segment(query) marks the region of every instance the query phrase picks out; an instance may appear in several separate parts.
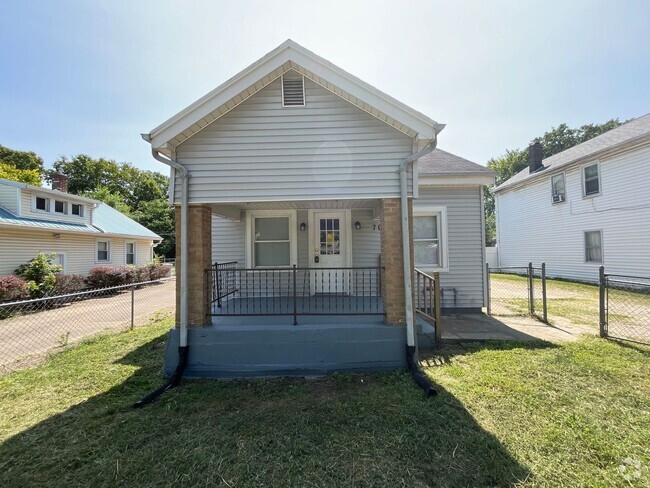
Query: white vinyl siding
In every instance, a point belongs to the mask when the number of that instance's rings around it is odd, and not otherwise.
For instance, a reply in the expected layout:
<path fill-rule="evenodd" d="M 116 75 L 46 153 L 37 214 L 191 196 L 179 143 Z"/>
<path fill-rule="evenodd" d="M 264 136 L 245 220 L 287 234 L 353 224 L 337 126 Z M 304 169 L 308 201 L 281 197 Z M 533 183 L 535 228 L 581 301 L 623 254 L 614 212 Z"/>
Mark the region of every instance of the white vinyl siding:
<path fill-rule="evenodd" d="M 191 203 L 250 202 L 301 200 L 399 197 L 399 175 L 397 171 L 400 161 L 413 153 L 413 140 L 309 80 L 305 80 L 306 107 L 281 107 L 281 83 L 278 79 L 243 103 L 205 128 L 176 148 L 176 158 L 190 170 L 189 197 Z M 175 200 L 179 202 L 181 183 L 175 181 Z"/>
<path fill-rule="evenodd" d="M 484 304 L 484 244 L 481 230 L 482 220 L 481 212 L 482 188 L 478 186 L 466 187 L 419 187 L 419 198 L 414 201 L 414 215 L 431 207 L 444 207 L 446 211 L 447 244 L 443 246 L 447 253 L 445 266 L 449 270 L 440 272 L 441 287 L 445 290 L 442 304 L 443 308 L 482 308 Z M 418 266 L 426 272 L 436 272 L 435 267 Z M 456 292 L 456 301 L 454 302 L 454 288 Z"/>
<path fill-rule="evenodd" d="M 598 281 L 598 266 L 585 262 L 584 231 L 603 230 L 603 263 L 607 272 L 616 274 L 650 276 L 650 216 L 650 194 L 647 190 L 650 185 L 650 145 L 600 160 L 600 180 L 601 190 L 605 189 L 598 198 L 583 198 L 581 166 L 576 165 L 566 170 L 567 205 L 552 205 L 548 198 L 548 178 L 541 178 L 524 187 L 496 194 L 498 250 L 501 267 L 525 265 L 530 261 L 536 264 L 546 262 L 548 275 L 593 282 Z"/>
<path fill-rule="evenodd" d="M 16 230 L 3 227 L 0 231 L 0 276 L 12 274 L 16 268 L 32 259 L 40 252 L 64 253 L 67 258 L 65 273 L 87 275 L 91 268 L 101 265 L 95 262 L 96 244 L 96 235 L 61 233 L 56 239 L 51 231 L 16 229 Z M 109 266 L 118 266 L 124 264 L 124 238 L 111 238 L 113 253 L 113 259 Z M 147 254 L 150 247 L 151 241 L 137 240 L 137 265 L 147 264 Z"/>
<path fill-rule="evenodd" d="M 21 216 L 34 218 L 44 220 L 53 220 L 61 222 L 82 223 L 90 223 L 90 218 L 92 206 L 83 202 L 79 204 L 83 206 L 82 216 L 73 215 L 70 211 L 70 205 L 74 200 L 70 200 L 59 198 L 54 198 L 54 195 L 35 192 L 33 194 L 31 190 L 20 189 L 21 197 Z M 35 195 L 49 199 L 49 211 L 45 212 L 41 210 L 35 210 Z M 67 203 L 67 214 L 55 212 L 55 200 L 64 201 Z"/>
<path fill-rule="evenodd" d="M 14 214 L 18 214 L 20 212 L 18 210 L 20 190 L 17 188 L 0 184 L 0 206 L 1 206 L 10 212 Z"/>

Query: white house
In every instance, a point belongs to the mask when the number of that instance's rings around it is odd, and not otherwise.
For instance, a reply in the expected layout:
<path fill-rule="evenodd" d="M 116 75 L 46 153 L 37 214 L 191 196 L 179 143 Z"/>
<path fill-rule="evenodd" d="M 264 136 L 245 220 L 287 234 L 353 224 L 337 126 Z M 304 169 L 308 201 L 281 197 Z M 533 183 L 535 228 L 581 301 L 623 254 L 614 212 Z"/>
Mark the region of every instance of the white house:
<path fill-rule="evenodd" d="M 63 267 L 63 273 L 87 275 L 92 268 L 97 266 L 144 265 L 153 258 L 153 250 L 162 238 L 113 208 L 99 201 L 67 193 L 67 178 L 62 175 L 55 175 L 53 179 L 53 189 L 42 188 L 18 182 L 0 179 L 0 276 L 12 274 L 18 266 L 27 262 L 41 252 L 57 254 L 56 262 Z"/>
<path fill-rule="evenodd" d="M 650 113 L 633 120 L 588 141 L 548 158 L 542 160 L 540 148 L 530 147 L 528 167 L 495 189 L 498 258 L 500 266 L 517 266 L 545 262 L 550 276 L 593 282 L 598 280 L 599 266 L 604 265 L 607 273 L 650 277 L 650 171 Z"/>
<path fill-rule="evenodd" d="M 433 294 L 433 288 L 421 285 L 427 274 L 439 273 L 446 309 L 481 310 L 484 295 L 482 186 L 493 182 L 493 174 L 484 168 L 435 148 L 443 126 L 289 40 L 267 55 L 144 136 L 156 159 L 172 167 L 171 203 L 177 207 L 177 257 L 178 301 L 177 326 L 171 333 L 165 362 L 168 374 L 187 357 L 187 376 L 233 376 L 322 373 L 334 370 L 393 369 L 405 365 L 405 347 L 413 353 L 415 333 L 414 306 Z"/>

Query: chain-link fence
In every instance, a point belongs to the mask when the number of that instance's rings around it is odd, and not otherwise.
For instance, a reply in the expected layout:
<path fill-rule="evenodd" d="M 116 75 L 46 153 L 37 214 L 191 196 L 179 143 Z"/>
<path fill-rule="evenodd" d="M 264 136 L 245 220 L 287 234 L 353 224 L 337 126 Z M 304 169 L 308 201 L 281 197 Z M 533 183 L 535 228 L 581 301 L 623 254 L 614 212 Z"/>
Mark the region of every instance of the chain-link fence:
<path fill-rule="evenodd" d="M 546 322 L 547 318 L 546 283 L 545 264 L 535 268 L 530 262 L 528 266 L 507 267 L 493 268 L 486 264 L 486 271 L 488 279 L 488 286 L 487 309 L 488 315 L 499 316 L 534 316 Z"/>
<path fill-rule="evenodd" d="M 49 352 L 66 347 L 92 335 L 109 330 L 122 331 L 148 323 L 153 316 L 170 313 L 175 309 L 175 277 L 146 282 L 98 289 L 51 297 L 0 304 L 0 374 L 32 365 L 40 360 Z"/>
<path fill-rule="evenodd" d="M 602 337 L 621 339 L 650 344 L 650 278 L 643 277 L 606 274 L 601 266 L 600 275 L 600 333 Z"/>

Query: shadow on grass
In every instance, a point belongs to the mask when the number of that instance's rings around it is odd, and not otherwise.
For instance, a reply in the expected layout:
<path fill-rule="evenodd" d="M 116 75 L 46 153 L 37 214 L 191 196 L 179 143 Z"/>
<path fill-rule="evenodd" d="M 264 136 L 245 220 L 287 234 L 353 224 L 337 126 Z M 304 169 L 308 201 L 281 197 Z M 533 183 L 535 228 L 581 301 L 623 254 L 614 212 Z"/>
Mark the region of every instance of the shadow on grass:
<path fill-rule="evenodd" d="M 186 486 L 312 485 L 325 486 L 506 486 L 529 477 L 529 473 L 493 435 L 483 429 L 455 396 L 438 386 L 440 394 L 434 399 L 426 399 L 406 373 L 357 375 L 334 375 L 320 380 L 292 379 L 234 381 L 186 381 L 183 387 L 173 390 L 145 409 L 133 410 L 129 405 L 162 382 L 160 374 L 164 335 L 125 355 L 119 362 L 140 367 L 124 382 L 14 436 L 0 446 L 0 486 L 165 486 L 175 484 Z"/>
<path fill-rule="evenodd" d="M 492 340 L 474 341 L 470 340 L 464 341 L 444 342 L 439 347 L 422 349 L 420 351 L 420 361 L 424 367 L 440 366 L 449 363 L 453 357 L 466 355 L 484 351 L 506 351 L 520 349 L 532 350 L 543 349 L 552 349 L 560 347 L 558 344 L 551 342 L 538 339 L 529 336 L 521 339 L 513 340 Z"/>

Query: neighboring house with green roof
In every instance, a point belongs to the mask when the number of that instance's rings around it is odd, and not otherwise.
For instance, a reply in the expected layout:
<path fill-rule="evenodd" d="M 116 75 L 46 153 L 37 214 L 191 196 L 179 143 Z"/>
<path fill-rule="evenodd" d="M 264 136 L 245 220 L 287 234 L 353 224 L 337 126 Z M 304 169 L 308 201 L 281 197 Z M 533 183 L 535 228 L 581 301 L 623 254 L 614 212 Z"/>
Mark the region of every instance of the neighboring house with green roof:
<path fill-rule="evenodd" d="M 54 175 L 52 190 L 0 178 L 0 276 L 12 274 L 19 265 L 27 262 L 40 252 L 56 254 L 56 262 L 62 266 L 65 273 L 88 275 L 91 268 L 102 265 L 115 266 L 128 264 L 139 265 L 145 264 L 152 259 L 155 246 L 162 241 L 161 237 L 108 205 L 99 201 L 67 193 L 67 178 L 62 175 Z"/>

